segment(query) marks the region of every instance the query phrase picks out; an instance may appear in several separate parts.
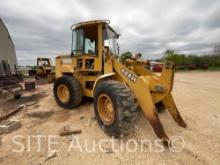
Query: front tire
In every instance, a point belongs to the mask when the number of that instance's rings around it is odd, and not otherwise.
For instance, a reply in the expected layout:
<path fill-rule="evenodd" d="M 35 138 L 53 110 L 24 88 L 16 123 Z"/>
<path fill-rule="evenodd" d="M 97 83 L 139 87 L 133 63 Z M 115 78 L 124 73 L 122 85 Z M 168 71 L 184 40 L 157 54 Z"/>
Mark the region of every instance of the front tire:
<path fill-rule="evenodd" d="M 128 89 L 122 84 L 118 82 L 113 80 L 108 80 L 110 81 L 106 81 L 100 82 L 95 90 L 94 99 L 94 108 L 95 114 L 99 124 L 104 131 L 109 135 L 111 136 L 118 137 L 121 135 L 127 135 L 133 131 L 134 129 L 135 122 L 138 114 L 138 106 L 135 102 L 135 100 L 130 90 Z"/>
<path fill-rule="evenodd" d="M 59 78 L 55 81 L 53 91 L 55 99 L 59 106 L 66 109 L 71 109 L 78 106 L 81 102 L 83 97 L 83 93 L 79 82 L 75 77 L 69 76 L 64 76 Z"/>

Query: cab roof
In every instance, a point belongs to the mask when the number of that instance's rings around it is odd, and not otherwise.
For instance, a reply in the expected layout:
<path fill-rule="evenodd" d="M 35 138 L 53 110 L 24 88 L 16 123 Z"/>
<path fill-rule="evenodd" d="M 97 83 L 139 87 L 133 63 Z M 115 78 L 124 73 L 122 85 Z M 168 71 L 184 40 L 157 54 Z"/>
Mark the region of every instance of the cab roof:
<path fill-rule="evenodd" d="M 118 37 L 121 35 L 119 34 L 110 26 L 109 27 L 110 21 L 108 20 L 92 20 L 90 21 L 80 22 L 72 25 L 71 28 L 71 30 L 77 29 L 82 27 L 84 26 L 98 24 L 104 23 L 102 24 L 108 24 L 108 26 L 117 36 Z"/>
<path fill-rule="evenodd" d="M 77 23 L 72 25 L 71 28 L 72 30 L 75 29 L 88 25 L 97 24 L 104 23 L 105 25 L 105 23 L 109 24 L 111 22 L 108 20 L 92 20 L 90 21 L 83 22 Z"/>

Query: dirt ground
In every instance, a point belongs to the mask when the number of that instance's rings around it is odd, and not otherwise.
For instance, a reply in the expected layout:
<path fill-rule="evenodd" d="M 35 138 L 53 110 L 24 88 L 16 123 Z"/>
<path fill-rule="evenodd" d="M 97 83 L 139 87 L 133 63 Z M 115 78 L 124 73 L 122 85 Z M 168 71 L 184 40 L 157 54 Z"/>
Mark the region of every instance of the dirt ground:
<path fill-rule="evenodd" d="M 13 164 L 32 165 L 66 165 L 101 164 L 105 165 L 120 164 L 130 164 L 145 165 L 143 164 L 170 165 L 182 164 L 193 165 L 207 164 L 218 165 L 220 161 L 220 72 L 194 72 L 186 72 L 176 73 L 173 95 L 180 112 L 188 126 L 186 129 L 178 126 L 173 120 L 167 110 L 159 115 L 167 134 L 171 137 L 176 136 L 181 137 L 183 141 L 176 141 L 175 145 L 181 149 L 175 152 L 173 149 L 160 147 L 155 143 L 156 137 L 148 121 L 142 113 L 139 114 L 134 133 L 119 140 L 112 139 L 114 142 L 116 150 L 111 147 L 111 138 L 104 133 L 94 118 L 92 99 L 85 99 L 80 107 L 71 111 L 65 110 L 57 106 L 52 95 L 52 85 L 43 85 L 38 87 L 37 91 L 34 96 L 27 95 L 19 100 L 15 101 L 10 100 L 5 102 L 1 101 L 0 113 L 7 111 L 15 106 L 37 100 L 37 104 L 28 106 L 9 119 L 20 119 L 23 127 L 10 133 L 0 135 L 1 140 L 0 151 L 0 164 L 9 165 Z M 59 133 L 64 127 L 72 130 L 81 129 L 83 133 L 72 136 L 59 136 Z M 34 116 L 32 112 L 47 112 L 43 116 Z M 150 143 L 145 144 L 142 149 L 141 139 L 148 139 Z M 57 144 L 53 144 L 51 151 L 48 144 L 50 139 Z M 37 140 L 36 135 L 42 135 L 41 144 Z M 13 139 L 17 135 L 15 142 L 13 144 Z M 102 139 L 108 139 L 101 142 L 101 147 L 99 146 Z M 85 145 L 90 152 L 86 152 Z M 95 151 L 91 150 L 95 145 Z M 18 151 L 24 149 L 23 153 Z"/>

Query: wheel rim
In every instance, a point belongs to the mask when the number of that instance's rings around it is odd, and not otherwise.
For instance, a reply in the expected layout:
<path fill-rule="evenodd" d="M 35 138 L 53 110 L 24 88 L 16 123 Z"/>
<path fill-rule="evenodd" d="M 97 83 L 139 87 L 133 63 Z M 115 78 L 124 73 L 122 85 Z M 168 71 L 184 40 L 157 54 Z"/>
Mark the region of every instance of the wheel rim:
<path fill-rule="evenodd" d="M 68 102 L 70 98 L 70 94 L 69 90 L 67 86 L 63 84 L 62 84 L 58 86 L 57 91 L 57 95 L 59 99 L 62 103 L 67 103 Z"/>
<path fill-rule="evenodd" d="M 112 124 L 115 118 L 115 112 L 113 106 L 113 104 L 109 96 L 105 94 L 100 94 L 102 95 L 99 95 L 97 103 L 98 106 L 97 107 L 100 118 L 105 125 L 109 125 Z"/>

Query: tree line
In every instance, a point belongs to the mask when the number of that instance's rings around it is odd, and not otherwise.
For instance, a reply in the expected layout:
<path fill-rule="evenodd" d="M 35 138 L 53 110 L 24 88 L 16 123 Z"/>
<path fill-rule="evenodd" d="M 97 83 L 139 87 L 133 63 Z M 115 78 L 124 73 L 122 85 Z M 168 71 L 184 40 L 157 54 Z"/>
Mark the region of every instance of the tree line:
<path fill-rule="evenodd" d="M 166 61 L 171 61 L 175 62 L 177 66 L 192 65 L 192 64 L 195 65 L 207 64 L 208 66 L 219 67 L 220 67 L 220 53 L 218 52 L 214 54 L 204 55 L 199 56 L 197 55 L 192 55 L 180 54 L 174 51 L 174 50 L 169 49 L 165 51 L 164 56 L 159 60 Z"/>

